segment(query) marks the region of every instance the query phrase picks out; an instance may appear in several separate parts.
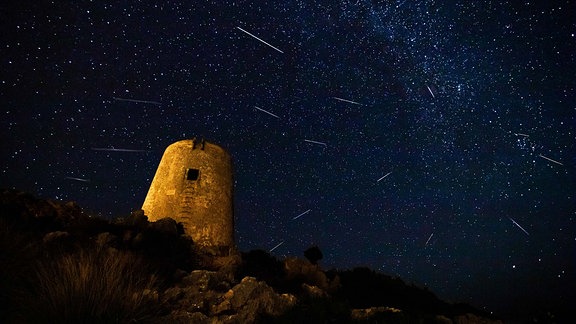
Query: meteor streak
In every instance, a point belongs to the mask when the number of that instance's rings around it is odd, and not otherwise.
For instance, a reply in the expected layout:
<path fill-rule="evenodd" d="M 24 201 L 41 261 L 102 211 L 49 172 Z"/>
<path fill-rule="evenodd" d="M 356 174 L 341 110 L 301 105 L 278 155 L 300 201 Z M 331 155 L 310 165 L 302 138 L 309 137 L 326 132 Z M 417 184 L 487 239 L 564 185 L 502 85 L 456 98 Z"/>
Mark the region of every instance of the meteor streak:
<path fill-rule="evenodd" d="M 510 217 L 509 218 L 513 223 L 515 225 L 521 229 L 525 234 L 529 236 L 529 234 L 523 227 Z"/>
<path fill-rule="evenodd" d="M 138 103 L 144 103 L 148 104 L 161 105 L 161 103 L 156 101 L 141 100 L 125 98 L 112 97 L 112 99 L 118 101 L 122 101 Z"/>
<path fill-rule="evenodd" d="M 73 180 L 75 181 L 86 182 L 90 182 L 90 180 L 88 179 L 83 178 L 71 177 L 65 177 L 65 179 Z"/>
<path fill-rule="evenodd" d="M 280 119 L 280 117 L 268 111 L 263 109 L 256 106 L 253 106 L 258 110 L 259 110 L 276 118 Z"/>
<path fill-rule="evenodd" d="M 97 151 L 105 151 L 122 152 L 149 152 L 149 150 L 130 149 L 119 148 L 115 148 L 111 147 L 113 148 L 91 148 L 92 150 Z"/>
<path fill-rule="evenodd" d="M 432 96 L 434 99 L 435 97 L 435 96 L 430 87 L 426 84 L 426 86 L 428 90 Z"/>
<path fill-rule="evenodd" d="M 265 44 L 272 48 L 281 53 L 285 53 L 284 52 L 270 44 L 261 39 L 245 30 L 239 27 L 236 27 L 236 28 L 252 37 Z"/>
<path fill-rule="evenodd" d="M 307 142 L 320 145 L 325 145 L 323 146 L 327 147 L 327 144 L 326 143 L 312 140 L 305 139 L 304 141 Z"/>
<path fill-rule="evenodd" d="M 425 244 L 425 248 L 426 247 L 434 234 L 433 232 L 429 237 Z"/>
<path fill-rule="evenodd" d="M 539 158 L 540 157 L 547 160 L 552 162 L 563 166 L 563 164 L 562 163 L 547 157 L 542 155 L 543 154 L 539 154 Z"/>
<path fill-rule="evenodd" d="M 340 101 L 349 103 L 362 106 L 364 105 L 362 104 L 361 103 L 349 100 L 337 97 L 331 97 L 334 99 Z"/>
<path fill-rule="evenodd" d="M 383 176 L 376 181 L 379 182 L 391 174 L 393 172 L 389 172 Z"/>
<path fill-rule="evenodd" d="M 308 213 L 312 210 L 310 209 L 308 209 L 308 210 L 300 214 L 292 219 L 293 220 L 295 220 Z"/>
<path fill-rule="evenodd" d="M 275 246 L 271 249 L 270 248 L 269 252 L 272 252 L 283 244 L 284 244 L 284 241 L 281 242 Z"/>

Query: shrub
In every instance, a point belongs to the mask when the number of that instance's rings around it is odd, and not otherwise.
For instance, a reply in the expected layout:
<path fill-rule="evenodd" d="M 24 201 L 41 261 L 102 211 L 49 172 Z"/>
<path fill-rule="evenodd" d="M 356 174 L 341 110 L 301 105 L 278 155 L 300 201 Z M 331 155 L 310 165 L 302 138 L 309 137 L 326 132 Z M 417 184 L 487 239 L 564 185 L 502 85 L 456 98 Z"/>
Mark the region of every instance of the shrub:
<path fill-rule="evenodd" d="M 316 246 L 313 246 L 304 251 L 304 255 L 310 262 L 311 263 L 315 265 L 320 260 L 323 258 L 323 255 L 320 249 Z"/>
<path fill-rule="evenodd" d="M 269 285 L 277 288 L 280 282 L 284 280 L 285 273 L 283 264 L 270 254 L 263 250 L 252 250 L 241 254 L 242 259 L 242 263 L 236 276 L 239 281 L 246 276 L 251 276 L 266 282 Z"/>
<path fill-rule="evenodd" d="M 129 253 L 110 249 L 108 250 L 83 250 L 76 253 L 64 255 L 53 261 L 43 262 L 38 266 L 37 275 L 37 282 L 32 295 L 28 298 L 30 305 L 23 305 L 27 313 L 22 315 L 27 322 L 74 323 L 119 323 L 138 322 L 151 320 L 159 311 L 156 289 L 156 277 L 146 272 L 144 264 L 137 258 Z"/>

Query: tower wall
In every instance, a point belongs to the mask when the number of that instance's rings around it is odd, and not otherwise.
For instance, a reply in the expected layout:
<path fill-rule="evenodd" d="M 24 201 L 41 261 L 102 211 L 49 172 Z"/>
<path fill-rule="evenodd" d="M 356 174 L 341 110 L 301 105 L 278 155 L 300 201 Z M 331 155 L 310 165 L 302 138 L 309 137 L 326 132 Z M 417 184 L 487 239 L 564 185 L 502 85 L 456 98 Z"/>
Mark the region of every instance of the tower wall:
<path fill-rule="evenodd" d="M 204 141 L 182 140 L 168 146 L 163 155 L 142 208 L 152 222 L 165 217 L 170 217 L 183 224 L 184 230 L 200 247 L 224 249 L 234 247 L 233 186 L 233 178 L 231 158 L 225 150 L 216 145 Z"/>

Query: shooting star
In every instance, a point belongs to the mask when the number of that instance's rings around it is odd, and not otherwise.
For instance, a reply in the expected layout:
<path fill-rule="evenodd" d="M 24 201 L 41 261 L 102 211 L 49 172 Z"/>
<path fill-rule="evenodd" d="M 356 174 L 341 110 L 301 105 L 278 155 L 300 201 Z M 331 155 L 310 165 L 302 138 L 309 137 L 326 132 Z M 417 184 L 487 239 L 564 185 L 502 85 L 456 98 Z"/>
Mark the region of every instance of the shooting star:
<path fill-rule="evenodd" d="M 271 252 L 272 252 L 283 244 L 284 244 L 284 241 L 282 241 L 282 242 L 278 244 L 268 251 Z"/>
<path fill-rule="evenodd" d="M 66 179 L 82 182 L 90 182 L 90 180 L 88 179 L 83 178 L 71 177 L 65 177 L 65 179 Z"/>
<path fill-rule="evenodd" d="M 510 217 L 509 218 L 513 223 L 515 225 L 522 230 L 525 234 L 529 236 L 529 234 L 523 227 Z"/>
<path fill-rule="evenodd" d="M 284 52 L 270 44 L 261 39 L 245 30 L 239 27 L 236 27 L 236 28 L 252 37 L 265 44 L 279 52 L 283 54 L 284 54 Z"/>
<path fill-rule="evenodd" d="M 518 136 L 529 137 L 529 135 L 521 133 L 514 133 L 515 136 Z"/>
<path fill-rule="evenodd" d="M 293 220 L 295 220 L 308 213 L 312 210 L 310 209 L 308 209 L 308 210 L 300 214 L 292 219 Z"/>
<path fill-rule="evenodd" d="M 280 119 L 280 117 L 268 111 L 263 109 L 256 106 L 254 106 L 256 109 L 268 114 L 276 118 Z"/>
<path fill-rule="evenodd" d="M 435 96 L 433 92 L 430 87 L 426 84 L 425 84 L 429 92 L 432 96 L 434 99 L 435 97 Z"/>
<path fill-rule="evenodd" d="M 113 148 L 91 148 L 92 150 L 97 151 L 103 151 L 120 152 L 151 152 L 148 150 L 130 149 L 119 148 L 115 148 L 111 147 Z"/>
<path fill-rule="evenodd" d="M 358 102 L 353 101 L 337 97 L 331 97 L 334 99 L 340 101 L 349 103 L 357 105 L 364 106 L 364 105 Z"/>
<path fill-rule="evenodd" d="M 433 232 L 429 237 L 425 244 L 425 248 L 426 247 L 434 234 Z"/>
<path fill-rule="evenodd" d="M 557 161 L 547 157 L 541 154 L 539 154 L 539 158 L 540 157 L 547 160 L 552 162 L 563 166 L 563 163 Z"/>
<path fill-rule="evenodd" d="M 391 174 L 393 172 L 389 172 L 383 176 L 376 181 L 379 182 Z"/>
<path fill-rule="evenodd" d="M 327 147 L 327 144 L 326 143 L 312 140 L 305 139 L 304 141 L 307 142 L 320 145 L 325 145 L 323 146 Z"/>
<path fill-rule="evenodd" d="M 161 103 L 156 101 L 141 100 L 125 98 L 112 97 L 112 99 L 118 101 L 122 101 L 138 103 L 144 103 L 148 104 L 161 105 Z"/>

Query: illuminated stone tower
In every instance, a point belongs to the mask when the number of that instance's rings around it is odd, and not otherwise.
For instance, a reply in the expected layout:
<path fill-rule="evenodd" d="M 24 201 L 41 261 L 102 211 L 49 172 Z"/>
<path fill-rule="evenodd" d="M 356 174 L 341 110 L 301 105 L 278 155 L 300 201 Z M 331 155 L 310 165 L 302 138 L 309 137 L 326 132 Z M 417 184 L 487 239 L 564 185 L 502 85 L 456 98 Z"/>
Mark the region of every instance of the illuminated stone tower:
<path fill-rule="evenodd" d="M 216 145 L 200 140 L 193 139 L 179 141 L 168 146 L 163 155 L 144 202 L 142 208 L 150 220 L 154 221 L 166 217 L 171 217 L 183 225 L 185 233 L 191 236 L 195 244 L 204 249 L 219 254 L 227 254 L 234 245 L 233 190 L 233 178 L 231 158 L 225 150 Z"/>

